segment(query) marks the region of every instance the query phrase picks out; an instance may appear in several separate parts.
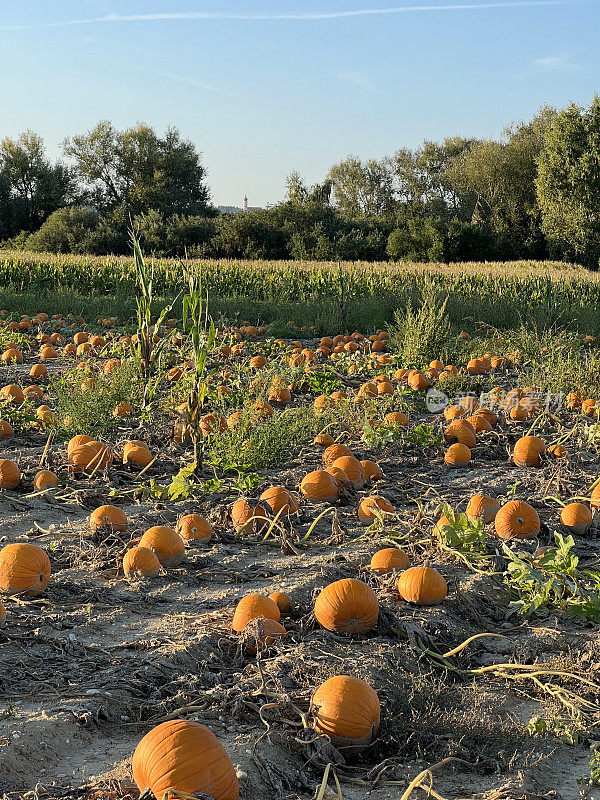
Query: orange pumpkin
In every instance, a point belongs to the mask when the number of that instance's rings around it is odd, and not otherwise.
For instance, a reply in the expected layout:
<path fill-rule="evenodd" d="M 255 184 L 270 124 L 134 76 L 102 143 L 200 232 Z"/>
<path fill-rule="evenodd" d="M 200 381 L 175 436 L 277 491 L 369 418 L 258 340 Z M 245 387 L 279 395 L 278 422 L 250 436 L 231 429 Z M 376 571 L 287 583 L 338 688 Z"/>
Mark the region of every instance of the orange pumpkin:
<path fill-rule="evenodd" d="M 563 508 L 561 514 L 561 522 L 568 531 L 577 535 L 582 535 L 589 529 L 592 523 L 592 513 L 588 507 L 582 503 L 578 502 L 573 502 Z"/>
<path fill-rule="evenodd" d="M 269 595 L 269 599 L 273 600 L 277 605 L 282 615 L 287 615 L 291 614 L 292 608 L 292 601 L 289 595 L 283 592 L 275 591 Z"/>
<path fill-rule="evenodd" d="M 476 436 L 474 427 L 467 419 L 456 419 L 444 430 L 444 438 L 447 444 L 461 443 L 470 449 L 476 446 Z"/>
<path fill-rule="evenodd" d="M 58 478 L 55 474 L 47 470 L 39 470 L 34 477 L 34 488 L 38 491 L 44 491 L 44 490 L 57 487 L 59 483 Z"/>
<path fill-rule="evenodd" d="M 261 650 L 271 647 L 277 642 L 285 638 L 287 634 L 285 627 L 279 622 L 267 617 L 258 617 L 248 621 L 242 632 L 246 641 L 245 650 L 250 655 L 255 655 L 257 650 Z"/>
<path fill-rule="evenodd" d="M 252 593 L 241 599 L 237 604 L 231 626 L 234 631 L 239 633 L 243 630 L 250 620 L 262 617 L 269 618 L 279 622 L 281 614 L 277 603 L 269 597 L 255 593 Z"/>
<path fill-rule="evenodd" d="M 408 568 L 410 563 L 409 559 L 406 553 L 400 549 L 395 547 L 381 549 L 372 556 L 370 564 L 370 569 L 379 574 L 386 574 L 395 570 L 404 570 Z"/>
<path fill-rule="evenodd" d="M 298 509 L 298 505 L 294 497 L 282 486 L 271 486 L 261 494 L 259 499 L 270 508 L 274 514 L 288 515 L 295 513 Z"/>
<path fill-rule="evenodd" d="M 110 505 L 104 505 L 95 509 L 90 516 L 90 527 L 93 532 L 105 529 L 112 532 L 122 532 L 126 530 L 127 526 L 127 517 L 124 511 L 120 508 Z"/>
<path fill-rule="evenodd" d="M 509 539 L 513 538 L 522 539 L 537 535 L 540 530 L 540 520 L 539 516 L 533 507 L 524 501 L 518 500 L 514 500 L 508 502 L 498 510 L 494 522 L 497 535 L 503 539 Z"/>
<path fill-rule="evenodd" d="M 400 596 L 406 601 L 422 606 L 438 605 L 445 599 L 448 589 L 447 582 L 438 571 L 430 567 L 427 560 L 423 566 L 412 567 L 408 569 L 398 578 L 397 587 Z"/>
<path fill-rule="evenodd" d="M 28 596 L 36 596 L 43 592 L 49 581 L 51 573 L 51 567 L 49 558 L 43 549 L 30 543 L 11 543 L 0 550 L 0 590 L 10 594 L 22 594 Z"/>
<path fill-rule="evenodd" d="M 394 514 L 394 509 L 388 500 L 378 495 L 372 495 L 362 499 L 359 504 L 357 511 L 359 521 L 364 525 L 371 525 L 375 520 L 385 519 L 385 517 Z"/>
<path fill-rule="evenodd" d="M 212 535 L 212 527 L 205 517 L 199 514 L 192 513 L 181 517 L 178 521 L 176 527 L 176 531 L 183 539 L 188 541 L 209 540 Z"/>
<path fill-rule="evenodd" d="M 265 523 L 266 513 L 265 509 L 259 505 L 250 505 L 244 498 L 240 498 L 230 507 L 230 512 L 233 525 L 236 531 L 240 533 L 252 533 L 256 530 L 260 530 Z"/>
<path fill-rule="evenodd" d="M 600 483 L 592 491 L 590 497 L 590 505 L 592 509 L 596 511 L 600 511 Z"/>
<path fill-rule="evenodd" d="M 356 489 L 360 489 L 363 487 L 365 480 L 364 472 L 361 464 L 353 455 L 346 455 L 337 459 L 330 465 L 339 469 L 345 472 L 351 485 Z"/>
<path fill-rule="evenodd" d="M 314 693 L 311 702 L 311 709 L 314 719 L 314 727 L 320 733 L 329 736 L 334 744 L 366 745 L 371 742 L 379 729 L 380 721 L 380 703 L 376 692 L 367 682 L 352 676 L 343 675 L 332 677 L 319 686 Z"/>
<path fill-rule="evenodd" d="M 349 635 L 368 632 L 377 625 L 379 610 L 378 600 L 372 589 L 363 582 L 356 579 L 346 578 L 332 583 L 325 587 L 317 597 L 314 610 L 315 616 L 320 625 L 328 630 L 343 635 Z"/>
<path fill-rule="evenodd" d="M 161 723 L 144 736 L 133 754 L 132 767 L 134 781 L 142 794 L 150 790 L 155 798 L 162 800 L 170 793 L 203 794 L 215 800 L 239 800 L 239 785 L 235 769 L 225 749 L 209 729 L 197 722 L 179 719 Z"/>
<path fill-rule="evenodd" d="M 6 459 L 0 459 L 0 489 L 6 489 L 11 490 L 16 488 L 20 481 L 21 477 L 21 472 L 16 462 Z"/>
<path fill-rule="evenodd" d="M 123 449 L 123 464 L 130 464 L 136 467 L 146 468 L 152 461 L 153 457 L 145 443 L 136 440 L 127 442 Z"/>
<path fill-rule="evenodd" d="M 372 481 L 374 482 L 383 479 L 383 473 L 379 465 L 372 461 L 368 460 L 361 460 L 360 463 L 363 469 L 364 476 L 366 481 Z"/>
<path fill-rule="evenodd" d="M 546 448 L 545 443 L 537 437 L 531 436 L 523 436 L 516 443 L 513 452 L 513 461 L 518 466 L 522 466 L 537 467 L 541 466 L 541 455 L 545 452 Z"/>
<path fill-rule="evenodd" d="M 146 547 L 154 550 L 161 565 L 166 568 L 176 567 L 183 561 L 185 550 L 185 546 L 182 538 L 171 528 L 164 526 L 153 526 L 144 533 L 139 543 L 139 547 Z"/>
<path fill-rule="evenodd" d="M 384 421 L 388 425 L 395 425 L 406 428 L 409 426 L 409 421 L 407 416 L 402 412 L 390 412 L 385 415 Z"/>
<path fill-rule="evenodd" d="M 147 547 L 141 546 L 136 546 L 129 549 L 126 553 L 123 559 L 123 568 L 125 576 L 132 579 L 151 578 L 159 574 L 161 566 L 157 556 L 155 552 Z"/>
<path fill-rule="evenodd" d="M 455 443 L 449 447 L 444 456 L 445 463 L 451 467 L 462 467 L 469 463 L 471 459 L 471 451 L 465 444 L 459 443 Z"/>
<path fill-rule="evenodd" d="M 317 435 L 313 441 L 313 444 L 318 445 L 316 446 L 327 448 L 334 444 L 334 439 L 330 434 L 322 433 Z"/>
<path fill-rule="evenodd" d="M 325 468 L 333 465 L 335 461 L 343 456 L 351 456 L 352 454 L 349 448 L 342 444 L 332 444 L 326 448 L 322 455 L 322 462 Z"/>
<path fill-rule="evenodd" d="M 500 508 L 500 503 L 494 498 L 481 494 L 475 494 L 469 501 L 466 508 L 466 515 L 475 519 L 482 518 L 486 525 L 494 521 L 497 512 Z"/>
<path fill-rule="evenodd" d="M 301 493 L 310 500 L 317 502 L 334 503 L 339 497 L 339 488 L 333 477 L 328 472 L 321 470 L 316 470 L 307 474 L 301 482 L 300 487 Z"/>

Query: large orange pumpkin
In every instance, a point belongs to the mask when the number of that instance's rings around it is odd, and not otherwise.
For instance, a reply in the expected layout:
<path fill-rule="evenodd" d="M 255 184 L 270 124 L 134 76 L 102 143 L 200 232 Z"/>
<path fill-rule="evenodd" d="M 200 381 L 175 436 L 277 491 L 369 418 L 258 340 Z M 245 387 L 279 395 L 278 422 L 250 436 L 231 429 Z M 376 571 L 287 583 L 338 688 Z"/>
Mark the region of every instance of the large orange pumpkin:
<path fill-rule="evenodd" d="M 545 443 L 537 437 L 531 436 L 523 436 L 516 443 L 513 452 L 513 461 L 518 466 L 540 467 L 541 463 L 541 455 L 545 452 L 546 448 Z"/>
<path fill-rule="evenodd" d="M 260 495 L 260 500 L 270 507 L 271 511 L 275 514 L 287 515 L 295 513 L 298 509 L 298 505 L 294 497 L 282 486 L 271 486 Z"/>
<path fill-rule="evenodd" d="M 317 621 L 326 629 L 342 635 L 349 635 L 368 632 L 377 625 L 379 610 L 378 600 L 372 589 L 362 581 L 350 578 L 346 578 L 331 583 L 322 590 L 316 599 L 314 611 Z"/>
<path fill-rule="evenodd" d="M 497 535 L 503 539 L 509 539 L 514 538 L 521 539 L 537 535 L 540 530 L 540 520 L 539 516 L 533 507 L 524 501 L 518 500 L 514 500 L 508 502 L 498 510 L 494 522 Z"/>
<path fill-rule="evenodd" d="M 366 745 L 371 742 L 379 729 L 380 721 L 380 703 L 376 692 L 367 682 L 352 676 L 343 675 L 332 677 L 319 686 L 314 693 L 311 702 L 311 708 L 314 718 L 315 729 L 320 733 L 330 736 L 334 744 Z"/>
<path fill-rule="evenodd" d="M 243 498 L 239 498 L 231 507 L 230 512 L 233 525 L 236 531 L 240 533 L 252 533 L 256 530 L 260 530 L 265 523 L 266 519 L 266 510 L 260 505 L 251 505 L 248 501 Z"/>
<path fill-rule="evenodd" d="M 474 494 L 468 502 L 465 513 L 470 517 L 475 519 L 482 518 L 485 524 L 491 523 L 494 519 L 500 507 L 500 503 L 494 498 L 481 494 Z"/>
<path fill-rule="evenodd" d="M 199 514 L 192 513 L 182 516 L 178 521 L 176 527 L 176 531 L 183 539 L 188 541 L 209 540 L 212 534 L 212 526 L 205 517 Z"/>
<path fill-rule="evenodd" d="M 336 501 L 339 496 L 339 488 L 332 475 L 325 471 L 321 470 L 314 470 L 306 475 L 303 479 L 300 485 L 300 490 L 303 495 L 314 502 L 320 502 L 331 503 Z"/>
<path fill-rule="evenodd" d="M 19 467 L 14 461 L 6 459 L 0 459 L 0 489 L 7 489 L 11 490 L 16 488 L 20 481 L 21 477 L 21 473 Z"/>
<path fill-rule="evenodd" d="M 126 577 L 137 579 L 154 577 L 160 573 L 160 563 L 154 551 L 146 547 L 137 546 L 129 549 L 126 553 L 123 559 L 123 569 Z"/>
<path fill-rule="evenodd" d="M 392 505 L 387 499 L 377 495 L 371 495 L 362 499 L 359 504 L 357 511 L 359 521 L 364 525 L 369 525 L 378 520 L 383 520 L 387 516 L 394 515 L 394 510 Z"/>
<path fill-rule="evenodd" d="M 589 529 L 592 523 L 592 513 L 588 507 L 582 503 L 577 502 L 573 502 L 563 508 L 561 514 L 561 522 L 566 529 L 577 535 L 582 535 Z"/>
<path fill-rule="evenodd" d="M 178 566 L 183 560 L 185 552 L 185 546 L 182 538 L 171 528 L 164 526 L 153 526 L 144 533 L 139 543 L 139 546 L 149 548 L 154 550 L 161 565 L 167 568 Z"/>
<path fill-rule="evenodd" d="M 149 789 L 157 800 L 163 800 L 168 792 L 179 792 L 187 794 L 201 793 L 217 800 L 237 800 L 239 796 L 239 786 L 235 769 L 225 749 L 209 729 L 197 722 L 185 720 L 173 720 L 162 723 L 145 735 L 136 748 L 132 761 L 133 779 L 142 794 Z"/>
<path fill-rule="evenodd" d="M 4 591 L 10 594 L 23 594 L 29 596 L 35 596 L 43 592 L 49 582 L 51 571 L 50 561 L 44 550 L 37 546 L 29 543 L 11 543 L 0 550 L 0 591 Z"/>

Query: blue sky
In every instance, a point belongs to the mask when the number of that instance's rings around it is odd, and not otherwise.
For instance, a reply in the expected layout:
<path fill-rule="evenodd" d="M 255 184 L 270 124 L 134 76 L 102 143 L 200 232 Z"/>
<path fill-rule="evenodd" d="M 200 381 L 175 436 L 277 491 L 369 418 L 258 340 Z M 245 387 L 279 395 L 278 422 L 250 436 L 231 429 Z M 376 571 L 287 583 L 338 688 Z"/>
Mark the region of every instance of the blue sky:
<path fill-rule="evenodd" d="M 172 123 L 202 151 L 214 203 L 239 205 L 245 192 L 251 205 L 274 203 L 283 197 L 286 174 L 297 168 L 310 184 L 322 178 L 330 165 L 349 155 L 381 157 L 403 146 L 416 147 L 424 138 L 439 139 L 449 135 L 497 136 L 508 122 L 530 118 L 542 104 L 588 103 L 600 86 L 600 0 L 409 0 L 400 6 L 392 0 L 286 0 L 236 1 L 220 0 L 113 0 L 0 0 L 0 136 L 13 136 L 30 127 L 45 137 L 50 155 L 58 157 L 64 136 L 90 129 L 99 119 L 110 119 L 119 128 L 143 121 L 162 131 Z"/>

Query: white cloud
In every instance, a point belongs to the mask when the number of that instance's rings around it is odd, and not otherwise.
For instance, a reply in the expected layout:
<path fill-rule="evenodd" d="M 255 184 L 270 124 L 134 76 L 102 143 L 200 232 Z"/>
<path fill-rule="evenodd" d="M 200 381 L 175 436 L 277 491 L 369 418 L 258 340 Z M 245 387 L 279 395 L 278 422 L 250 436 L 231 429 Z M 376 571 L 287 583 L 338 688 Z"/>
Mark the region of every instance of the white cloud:
<path fill-rule="evenodd" d="M 522 73 L 515 75 L 516 79 L 538 75 L 574 72 L 579 72 L 582 70 L 581 66 L 574 62 L 571 54 L 564 52 L 558 54 L 535 58 L 531 60 L 529 69 Z"/>
<path fill-rule="evenodd" d="M 214 20 L 236 21 L 316 21 L 342 19 L 344 18 L 426 12 L 480 10 L 563 5 L 565 0 L 502 0 L 498 2 L 450 3 L 434 5 L 417 5 L 381 8 L 366 8 L 343 11 L 264 13 L 234 13 L 214 11 L 166 12 L 143 14 L 110 14 L 105 16 L 85 19 L 62 20 L 44 23 L 0 26 L 0 30 L 6 31 L 29 30 L 41 28 L 66 27 L 91 24 L 132 22 Z"/>
<path fill-rule="evenodd" d="M 360 73 L 356 72 L 341 71 L 337 73 L 337 77 L 342 81 L 350 84 L 358 88 L 366 91 L 372 89 L 373 85 L 369 78 Z"/>

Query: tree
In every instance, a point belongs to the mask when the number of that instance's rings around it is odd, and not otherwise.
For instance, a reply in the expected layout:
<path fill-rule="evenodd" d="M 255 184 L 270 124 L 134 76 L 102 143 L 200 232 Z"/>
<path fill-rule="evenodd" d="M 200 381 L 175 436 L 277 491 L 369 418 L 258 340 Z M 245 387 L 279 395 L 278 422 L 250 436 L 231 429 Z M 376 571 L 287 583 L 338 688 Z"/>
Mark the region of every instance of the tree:
<path fill-rule="evenodd" d="M 572 104 L 555 116 L 546 134 L 544 147 L 539 160 L 539 169 L 536 183 L 538 200 L 542 213 L 544 229 L 553 247 L 558 248 L 563 255 L 581 260 L 584 265 L 597 268 L 600 260 L 600 98 L 596 94 L 589 108 L 582 108 Z"/>
<path fill-rule="evenodd" d="M 91 131 L 65 140 L 64 151 L 74 162 L 76 174 L 92 203 L 102 212 L 121 206 L 124 210 L 124 216 L 144 214 L 153 209 L 167 217 L 175 214 L 196 215 L 211 213 L 209 191 L 204 182 L 206 173 L 194 144 L 183 140 L 176 128 L 169 128 L 162 138 L 150 127 L 141 123 L 124 131 L 117 131 L 109 121 L 101 121 Z"/>
<path fill-rule="evenodd" d="M 13 232 L 23 229 L 29 231 L 36 230 L 54 211 L 70 202 L 73 198 L 73 182 L 71 172 L 61 164 L 51 164 L 46 157 L 43 138 L 29 129 L 16 139 L 4 138 L 0 145 L 0 181 L 3 185 L 8 202 L 12 204 L 10 216 Z"/>
<path fill-rule="evenodd" d="M 349 157 L 331 168 L 328 177 L 332 185 L 336 205 L 342 215 L 352 219 L 385 215 L 393 210 L 394 200 L 392 164 L 390 159 L 370 159 L 364 162 L 354 156 Z"/>

